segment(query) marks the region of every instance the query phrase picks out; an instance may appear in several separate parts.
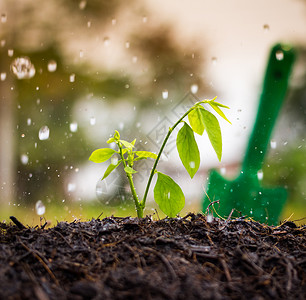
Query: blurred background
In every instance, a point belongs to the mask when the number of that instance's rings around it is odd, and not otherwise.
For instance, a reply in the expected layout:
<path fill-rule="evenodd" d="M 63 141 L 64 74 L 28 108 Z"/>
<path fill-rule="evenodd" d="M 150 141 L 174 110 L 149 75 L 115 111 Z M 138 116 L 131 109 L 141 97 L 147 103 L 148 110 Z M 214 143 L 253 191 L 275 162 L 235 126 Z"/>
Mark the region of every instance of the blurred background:
<path fill-rule="evenodd" d="M 124 174 L 119 169 L 105 180 L 100 180 L 108 164 L 95 164 L 87 160 L 93 149 L 107 147 L 106 140 L 118 129 L 125 140 L 137 138 L 136 149 L 157 152 L 168 129 L 187 108 L 198 100 L 218 96 L 218 101 L 230 107 L 226 113 L 232 125 L 219 118 L 223 137 L 223 157 L 220 163 L 206 137 L 198 139 L 201 155 L 201 167 L 192 181 L 179 160 L 173 139 L 169 142 L 158 168 L 180 184 L 186 197 L 186 206 L 182 213 L 199 212 L 209 169 L 215 166 L 223 175 L 231 177 L 237 175 L 255 117 L 268 55 L 271 47 L 278 42 L 290 43 L 297 48 L 299 56 L 293 72 L 289 93 L 274 131 L 270 149 L 263 167 L 262 185 L 287 187 L 290 196 L 282 217 L 297 220 L 306 216 L 306 170 L 305 166 L 306 148 L 305 138 L 306 80 L 306 2 L 301 0 L 261 0 L 250 2 L 239 0 L 224 1 L 220 0 L 145 1 L 63 0 L 44 1 L 24 0 L 1 0 L 0 8 L 0 219 L 8 221 L 11 214 L 28 225 L 40 224 L 42 217 L 54 224 L 58 221 L 96 218 L 100 215 L 136 216 Z M 140 171 L 134 176 L 139 196 L 143 195 L 152 161 L 141 161 L 136 168 Z M 155 214 L 157 207 L 151 196 L 145 214 Z"/>

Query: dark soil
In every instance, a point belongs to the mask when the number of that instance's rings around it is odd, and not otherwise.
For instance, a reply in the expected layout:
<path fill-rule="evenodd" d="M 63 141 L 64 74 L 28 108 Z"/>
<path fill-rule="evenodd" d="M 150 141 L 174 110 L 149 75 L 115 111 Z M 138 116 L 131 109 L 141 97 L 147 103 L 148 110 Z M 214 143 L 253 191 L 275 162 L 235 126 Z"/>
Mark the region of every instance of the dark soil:
<path fill-rule="evenodd" d="M 306 299 L 306 226 L 297 227 L 293 222 L 287 222 L 277 227 L 271 227 L 254 222 L 240 219 L 226 221 L 215 219 L 208 224 L 206 216 L 189 214 L 186 218 L 155 221 L 148 217 L 143 219 L 110 217 L 102 220 L 92 220 L 88 222 L 58 223 L 56 227 L 50 229 L 34 228 L 25 228 L 14 219 L 16 225 L 0 223 L 0 299 L 77 299 L 238 299 L 258 300 L 263 299 Z"/>

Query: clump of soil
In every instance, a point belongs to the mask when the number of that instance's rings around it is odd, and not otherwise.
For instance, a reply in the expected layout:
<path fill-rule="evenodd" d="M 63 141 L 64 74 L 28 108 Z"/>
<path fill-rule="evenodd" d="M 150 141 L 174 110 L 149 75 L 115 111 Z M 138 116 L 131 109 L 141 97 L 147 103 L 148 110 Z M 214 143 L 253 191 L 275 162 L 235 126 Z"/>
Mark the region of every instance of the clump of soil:
<path fill-rule="evenodd" d="M 183 218 L 153 221 L 149 216 L 143 219 L 112 217 L 85 222 L 59 223 L 53 228 L 48 229 L 36 228 L 24 228 L 21 223 L 16 225 L 0 223 L 0 299 L 77 299 L 238 299 L 305 299 L 306 291 L 306 226 L 297 227 L 293 222 L 287 222 L 277 227 L 266 226 L 256 222 L 240 219 L 226 221 L 214 219 L 209 223 L 204 215 L 190 214 Z"/>

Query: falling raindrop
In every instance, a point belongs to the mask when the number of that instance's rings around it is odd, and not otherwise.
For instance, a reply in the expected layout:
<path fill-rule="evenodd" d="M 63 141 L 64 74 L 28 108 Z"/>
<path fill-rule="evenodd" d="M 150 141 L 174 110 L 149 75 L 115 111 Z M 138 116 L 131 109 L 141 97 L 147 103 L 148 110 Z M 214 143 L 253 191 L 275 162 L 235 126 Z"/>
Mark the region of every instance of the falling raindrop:
<path fill-rule="evenodd" d="M 138 59 L 138 57 L 137 56 L 133 56 L 132 58 L 132 62 L 135 63 L 137 63 Z"/>
<path fill-rule="evenodd" d="M 76 132 L 78 128 L 78 123 L 77 122 L 74 122 L 70 123 L 70 127 L 69 125 L 70 128 L 71 133 L 72 132 Z"/>
<path fill-rule="evenodd" d="M 8 49 L 8 56 L 11 57 L 14 55 L 14 50 L 12 49 Z"/>
<path fill-rule="evenodd" d="M 271 27 L 267 24 L 264 24 L 263 27 L 264 32 L 269 32 L 270 28 Z"/>
<path fill-rule="evenodd" d="M 35 208 L 36 214 L 41 216 L 41 215 L 45 214 L 46 209 L 42 201 L 40 200 L 38 200 L 35 205 Z"/>
<path fill-rule="evenodd" d="M 75 75 L 73 72 L 69 77 L 69 81 L 72 83 L 75 82 Z"/>
<path fill-rule="evenodd" d="M 0 43 L 1 47 L 4 47 L 6 43 L 6 40 L 1 40 Z"/>
<path fill-rule="evenodd" d="M 284 55 L 283 51 L 279 50 L 277 51 L 276 51 L 275 55 L 277 60 L 280 61 L 284 59 Z"/>
<path fill-rule="evenodd" d="M 213 220 L 213 215 L 212 214 L 208 214 L 207 217 L 207 223 L 211 223 Z"/>
<path fill-rule="evenodd" d="M 27 121 L 27 125 L 30 126 L 32 122 L 31 118 L 28 118 Z"/>
<path fill-rule="evenodd" d="M 165 88 L 162 92 L 162 97 L 163 99 L 167 99 L 168 97 L 168 90 L 166 89 Z"/>
<path fill-rule="evenodd" d="M 6 72 L 1 72 L 0 75 L 0 80 L 3 81 L 5 80 L 7 76 Z"/>
<path fill-rule="evenodd" d="M 49 126 L 44 126 L 40 128 L 39 133 L 39 139 L 42 140 L 47 140 L 49 137 L 50 131 L 48 127 Z"/>
<path fill-rule="evenodd" d="M 7 21 L 7 16 L 4 12 L 2 15 L 1 13 L 1 23 L 6 23 Z"/>
<path fill-rule="evenodd" d="M 105 47 L 108 47 L 110 45 L 110 41 L 109 37 L 105 37 L 103 40 L 103 43 Z"/>
<path fill-rule="evenodd" d="M 91 117 L 90 120 L 90 125 L 92 125 L 92 126 L 96 124 L 96 118 L 95 117 Z"/>
<path fill-rule="evenodd" d="M 277 142 L 275 140 L 271 140 L 270 143 L 270 145 L 272 149 L 276 149 L 277 145 Z"/>
<path fill-rule="evenodd" d="M 124 126 L 124 124 L 125 123 L 121 122 L 119 124 L 119 129 L 122 130 L 123 130 Z"/>
<path fill-rule="evenodd" d="M 125 48 L 128 48 L 126 49 L 130 48 L 130 42 L 126 41 L 128 42 L 125 42 Z"/>
<path fill-rule="evenodd" d="M 117 21 L 114 17 L 111 21 L 112 25 L 116 25 L 117 23 Z"/>
<path fill-rule="evenodd" d="M 262 180 L 264 175 L 262 170 L 259 170 L 257 173 L 258 180 Z"/>
<path fill-rule="evenodd" d="M 129 84 L 125 84 L 125 88 L 128 89 L 129 89 L 130 85 Z"/>
<path fill-rule="evenodd" d="M 24 154 L 22 154 L 20 158 L 22 164 L 25 165 L 28 163 L 29 159 L 28 155 Z"/>
<path fill-rule="evenodd" d="M 142 21 L 144 22 L 142 23 L 147 23 L 148 19 L 147 16 L 143 16 Z"/>
<path fill-rule="evenodd" d="M 196 94 L 198 91 L 198 85 L 196 84 L 192 84 L 190 88 L 190 90 L 192 94 Z"/>
<path fill-rule="evenodd" d="M 225 167 L 221 167 L 220 170 L 221 175 L 225 175 L 226 173 L 226 168 Z"/>
<path fill-rule="evenodd" d="M 195 168 L 195 162 L 193 161 L 192 160 L 189 164 L 190 168 L 193 169 Z"/>
<path fill-rule="evenodd" d="M 88 21 L 87 23 L 87 27 L 90 28 L 91 26 L 91 21 Z"/>
<path fill-rule="evenodd" d="M 68 183 L 67 187 L 67 191 L 70 192 L 74 192 L 76 189 L 76 184 L 74 183 Z"/>
<path fill-rule="evenodd" d="M 79 9 L 82 10 L 84 10 L 87 4 L 87 1 L 83 0 L 81 1 L 80 1 L 79 5 Z"/>
<path fill-rule="evenodd" d="M 84 56 L 84 51 L 82 50 L 80 50 L 79 55 L 80 58 L 83 58 Z"/>
<path fill-rule="evenodd" d="M 48 66 L 47 67 L 49 72 L 55 72 L 57 68 L 57 62 L 55 60 L 51 60 L 48 62 Z"/>
<path fill-rule="evenodd" d="M 11 65 L 11 69 L 14 75 L 19 79 L 27 79 L 32 78 L 35 74 L 36 71 L 34 65 L 33 65 L 28 57 L 18 57 L 13 61 Z"/>

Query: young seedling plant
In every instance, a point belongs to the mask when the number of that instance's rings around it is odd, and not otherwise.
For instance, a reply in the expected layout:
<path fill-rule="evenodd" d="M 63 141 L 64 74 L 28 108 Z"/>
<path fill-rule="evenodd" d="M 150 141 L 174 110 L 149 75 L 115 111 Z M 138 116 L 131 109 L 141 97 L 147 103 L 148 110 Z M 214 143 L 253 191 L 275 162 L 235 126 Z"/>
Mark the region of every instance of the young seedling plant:
<path fill-rule="evenodd" d="M 178 125 L 183 124 L 177 135 L 176 141 L 176 145 L 181 161 L 191 178 L 195 175 L 200 165 L 200 154 L 194 134 L 202 135 L 206 129 L 211 144 L 220 162 L 222 153 L 222 140 L 220 126 L 218 121 L 214 114 L 204 108 L 202 104 L 208 104 L 217 113 L 223 118 L 230 123 L 230 122 L 220 108 L 230 108 L 215 101 L 217 97 L 210 100 L 206 99 L 196 103 L 169 129 L 160 149 L 158 154 L 147 151 L 139 151 L 135 150 L 135 146 L 136 138 L 131 142 L 122 140 L 118 131 L 107 141 L 108 144 L 115 143 L 117 147 L 117 150 L 110 148 L 105 148 L 94 150 L 88 160 L 98 163 L 106 162 L 115 154 L 119 155 L 120 159 L 114 163 L 111 162 L 107 168 L 102 178 L 103 181 L 113 171 L 119 166 L 122 165 L 128 179 L 138 218 L 142 218 L 145 207 L 148 194 L 153 177 L 157 173 L 157 180 L 154 189 L 154 198 L 160 209 L 170 218 L 175 217 L 183 208 L 185 204 L 185 197 L 179 185 L 169 176 L 157 171 L 158 162 L 171 134 Z M 134 169 L 134 162 L 140 160 L 148 158 L 155 160 L 149 176 L 143 198 L 141 200 L 136 191 L 132 175 L 138 172 Z M 183 120 L 188 116 L 189 125 Z"/>

